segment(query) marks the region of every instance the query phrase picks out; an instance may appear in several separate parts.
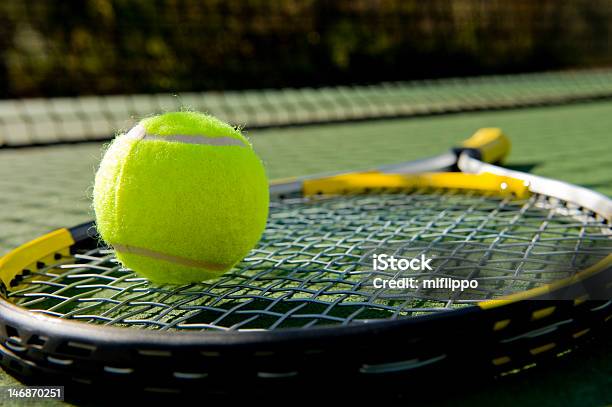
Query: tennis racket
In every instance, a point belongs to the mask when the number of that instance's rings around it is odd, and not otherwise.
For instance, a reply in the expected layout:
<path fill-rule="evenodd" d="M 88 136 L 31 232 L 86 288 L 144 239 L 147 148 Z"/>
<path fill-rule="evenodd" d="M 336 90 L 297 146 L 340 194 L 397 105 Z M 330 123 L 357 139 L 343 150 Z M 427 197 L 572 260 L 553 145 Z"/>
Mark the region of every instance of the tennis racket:
<path fill-rule="evenodd" d="M 84 386 L 124 386 L 149 392 L 220 391 L 247 384 L 257 388 L 345 378 L 355 380 L 426 377 L 468 369 L 490 376 L 504 376 L 570 353 L 579 343 L 608 326 L 612 317 L 612 201 L 605 196 L 580 187 L 495 166 L 509 151 L 509 142 L 499 129 L 481 129 L 460 146 L 436 157 L 363 171 L 284 180 L 272 184 L 269 222 L 260 243 L 239 265 L 215 280 L 181 286 L 156 286 L 118 264 L 113 252 L 98 239 L 94 222 L 54 231 L 17 248 L 0 260 L 0 361 L 4 367 L 18 376 L 47 383 L 78 384 Z M 382 253 L 403 258 L 431 257 L 432 270 L 374 270 L 373 255 Z M 477 282 L 463 291 L 430 287 L 377 287 L 374 282 L 408 279 Z"/>

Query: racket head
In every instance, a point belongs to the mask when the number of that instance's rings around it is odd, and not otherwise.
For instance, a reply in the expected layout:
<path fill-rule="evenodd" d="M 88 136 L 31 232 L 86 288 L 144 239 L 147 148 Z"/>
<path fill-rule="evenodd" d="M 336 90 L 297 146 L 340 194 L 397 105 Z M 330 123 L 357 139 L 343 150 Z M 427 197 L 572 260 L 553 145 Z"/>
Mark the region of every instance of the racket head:
<path fill-rule="evenodd" d="M 154 311 L 127 312 L 138 317 L 151 317 L 160 312 L 180 321 L 169 323 L 132 317 L 125 324 L 142 324 L 151 329 L 248 330 L 288 328 L 394 319 L 432 313 L 491 300 L 499 303 L 501 297 L 520 293 L 521 298 L 543 297 L 560 299 L 556 291 L 573 300 L 577 292 L 556 289 L 568 285 L 585 288 L 585 283 L 575 283 L 610 266 L 609 229 L 601 217 L 540 196 L 531 196 L 526 184 L 510 177 L 488 174 L 434 173 L 411 175 L 370 172 L 304 180 L 301 193 L 273 201 L 270 225 L 259 247 L 238 267 L 223 278 L 182 290 L 150 288 L 146 297 L 146 282 L 119 266 L 111 251 L 100 246 L 93 224 L 56 232 L 28 244 L 3 259 L 3 274 L 11 287 L 30 282 L 31 269 L 44 267 L 49 257 L 61 258 L 57 245 L 89 245 L 94 252 L 85 254 L 97 265 L 60 264 L 52 271 L 35 273 L 40 280 L 38 290 L 31 287 L 13 291 L 10 296 L 23 306 L 54 316 L 78 319 L 81 314 L 101 325 L 121 325 L 124 318 L 116 310 L 125 302 L 141 302 Z M 398 278 L 411 277 L 447 277 L 479 280 L 479 289 L 460 293 L 443 292 L 441 297 L 433 290 L 378 290 L 372 284 L 376 277 Z M 386 252 L 402 257 L 414 258 L 427 255 L 434 261 L 434 271 L 421 273 L 379 272 L 370 268 L 375 252 Z M 580 293 L 594 299 L 601 299 L 592 286 L 589 291 Z M 176 302 L 187 304 L 179 313 L 172 304 Z M 23 263 L 32 257 L 37 258 L 36 265 Z M 98 317 L 87 314 L 97 307 Z M 62 312 L 68 303 L 75 308 Z M 121 299 L 127 293 L 134 298 Z M 257 305 L 243 307 L 243 302 Z"/>
<path fill-rule="evenodd" d="M 259 246 L 238 268 L 214 282 L 178 287 L 156 287 L 120 266 L 109 249 L 101 245 L 92 223 L 53 232 L 19 248 L 0 260 L 0 277 L 4 285 L 0 329 L 5 357 L 21 369 L 70 375 L 74 368 L 93 381 L 109 377 L 142 383 L 153 380 L 142 366 L 159 365 L 161 354 L 169 364 L 158 376 L 181 388 L 186 378 L 223 377 L 243 368 L 246 376 L 262 379 L 313 375 L 329 362 L 343 367 L 347 373 L 359 375 L 395 374 L 471 364 L 494 374 L 504 374 L 571 349 L 577 341 L 610 320 L 610 227 L 607 219 L 597 212 L 534 191 L 520 178 L 487 174 L 389 174 L 382 170 L 280 182 L 272 190 L 271 221 Z M 362 269 L 371 252 L 392 246 L 404 255 L 427 249 L 445 264 L 441 269 L 466 279 L 472 269 L 497 274 L 482 281 L 515 281 L 516 289 L 486 291 L 483 300 L 466 297 L 440 298 L 381 292 L 366 286 L 372 275 Z M 527 255 L 540 249 L 545 251 L 530 270 Z M 509 219 L 521 232 L 528 231 L 530 238 L 507 232 Z M 497 240 L 513 240 L 505 251 L 491 244 Z M 564 253 L 564 261 L 549 262 L 554 253 Z M 553 234 L 541 241 L 543 223 Z M 572 267 L 561 267 L 570 252 Z M 416 245 L 415 234 L 426 244 Z"/>

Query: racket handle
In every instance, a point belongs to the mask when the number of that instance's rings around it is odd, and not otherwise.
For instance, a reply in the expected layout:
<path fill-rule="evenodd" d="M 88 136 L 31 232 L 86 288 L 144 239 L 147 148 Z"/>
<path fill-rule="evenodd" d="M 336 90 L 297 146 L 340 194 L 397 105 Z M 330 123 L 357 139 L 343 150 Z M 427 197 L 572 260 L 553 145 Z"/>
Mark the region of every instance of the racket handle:
<path fill-rule="evenodd" d="M 488 163 L 501 163 L 510 152 L 510 142 L 507 136 L 498 128 L 482 128 L 477 131 L 469 138 L 462 143 L 462 148 L 458 149 L 458 153 L 467 152 L 475 158 Z"/>

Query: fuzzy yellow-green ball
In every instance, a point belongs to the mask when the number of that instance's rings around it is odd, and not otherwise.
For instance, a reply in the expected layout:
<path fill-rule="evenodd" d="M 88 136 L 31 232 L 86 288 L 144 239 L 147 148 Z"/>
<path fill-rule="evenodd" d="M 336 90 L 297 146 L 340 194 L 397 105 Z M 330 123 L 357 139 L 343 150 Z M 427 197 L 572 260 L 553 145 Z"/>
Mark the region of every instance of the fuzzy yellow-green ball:
<path fill-rule="evenodd" d="M 130 131 L 115 138 L 106 152 L 95 177 L 94 194 L 94 206 L 97 228 L 103 240 L 114 248 L 118 259 L 126 266 L 152 281 L 159 283 L 185 283 L 211 279 L 230 269 L 247 255 L 259 240 L 266 224 L 269 200 L 268 184 L 263 165 L 244 136 L 235 128 L 211 116 L 194 112 L 172 112 L 144 119 Z"/>

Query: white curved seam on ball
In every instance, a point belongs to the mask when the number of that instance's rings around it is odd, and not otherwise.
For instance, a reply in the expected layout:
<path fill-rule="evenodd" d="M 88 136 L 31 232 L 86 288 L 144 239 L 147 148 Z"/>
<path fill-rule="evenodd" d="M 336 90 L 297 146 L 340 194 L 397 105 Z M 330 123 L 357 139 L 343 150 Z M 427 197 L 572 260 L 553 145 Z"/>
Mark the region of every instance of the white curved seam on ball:
<path fill-rule="evenodd" d="M 246 147 L 247 145 L 242 140 L 231 137 L 211 137 L 203 134 L 183 135 L 180 134 L 163 136 L 151 134 L 147 134 L 145 127 L 139 124 L 135 126 L 127 133 L 127 137 L 137 140 L 155 140 L 175 142 L 190 144 L 195 144 L 219 146 L 235 146 Z"/>
<path fill-rule="evenodd" d="M 118 252 L 125 252 L 168 262 L 191 267 L 195 267 L 219 271 L 226 270 L 229 266 L 186 258 L 168 254 L 140 247 L 129 245 L 111 244 Z"/>
<path fill-rule="evenodd" d="M 180 135 L 162 136 L 145 134 L 142 140 L 146 141 L 153 140 L 176 142 L 188 144 L 210 145 L 215 146 L 236 146 L 245 147 L 245 144 L 241 140 L 230 137 L 210 137 L 203 135 Z"/>
<path fill-rule="evenodd" d="M 145 127 L 139 124 L 135 126 L 126 134 L 126 137 L 135 139 L 136 140 L 140 140 L 144 138 L 146 134 L 146 132 Z"/>

